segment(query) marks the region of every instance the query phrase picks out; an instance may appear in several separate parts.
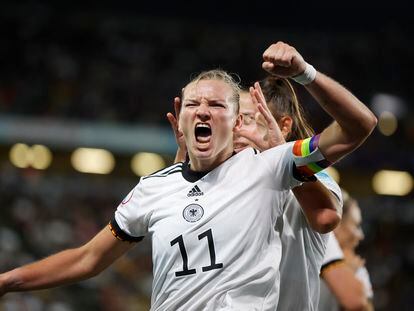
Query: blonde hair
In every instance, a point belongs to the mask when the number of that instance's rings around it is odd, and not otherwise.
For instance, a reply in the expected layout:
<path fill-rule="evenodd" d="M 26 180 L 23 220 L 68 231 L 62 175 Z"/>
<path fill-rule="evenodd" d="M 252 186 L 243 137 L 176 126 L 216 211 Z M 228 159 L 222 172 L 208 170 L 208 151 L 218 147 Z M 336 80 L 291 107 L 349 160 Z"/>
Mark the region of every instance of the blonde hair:
<path fill-rule="evenodd" d="M 288 79 L 275 77 L 276 76 L 269 76 L 260 82 L 260 84 L 267 102 L 268 106 L 276 120 L 279 121 L 284 116 L 288 116 L 293 119 L 292 126 L 292 130 L 285 139 L 288 141 L 303 139 L 314 135 L 314 132 L 305 117 L 303 109 L 299 102 L 294 89 Z"/>
<path fill-rule="evenodd" d="M 231 102 L 234 104 L 235 109 L 235 113 L 238 114 L 239 112 L 239 106 L 240 94 L 241 88 L 239 83 L 240 79 L 237 75 L 228 73 L 226 71 L 219 69 L 212 69 L 214 70 L 204 71 L 200 73 L 187 84 L 182 90 L 182 98 L 184 98 L 184 92 L 186 88 L 189 84 L 196 83 L 203 80 L 213 80 L 222 81 L 228 85 L 229 85 L 232 90 Z M 234 76 L 237 77 L 237 82 Z"/>

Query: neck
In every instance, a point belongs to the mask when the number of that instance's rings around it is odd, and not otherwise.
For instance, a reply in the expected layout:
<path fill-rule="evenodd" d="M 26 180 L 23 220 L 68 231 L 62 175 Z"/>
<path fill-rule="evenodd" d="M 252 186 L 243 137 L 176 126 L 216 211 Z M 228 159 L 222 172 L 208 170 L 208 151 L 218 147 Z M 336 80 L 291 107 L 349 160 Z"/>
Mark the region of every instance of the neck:
<path fill-rule="evenodd" d="M 233 155 L 233 149 L 224 151 L 215 157 L 213 158 L 198 158 L 191 154 L 189 154 L 190 163 L 190 167 L 192 171 L 199 172 L 205 172 L 213 170 L 215 168 L 224 162 L 228 159 Z"/>

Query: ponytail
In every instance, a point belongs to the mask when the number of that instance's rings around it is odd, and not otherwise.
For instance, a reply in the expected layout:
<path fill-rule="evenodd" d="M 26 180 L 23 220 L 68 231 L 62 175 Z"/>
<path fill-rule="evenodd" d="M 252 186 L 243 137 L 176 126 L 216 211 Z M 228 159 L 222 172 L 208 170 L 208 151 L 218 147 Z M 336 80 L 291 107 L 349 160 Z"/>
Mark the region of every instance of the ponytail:
<path fill-rule="evenodd" d="M 269 76 L 260 82 L 260 84 L 262 89 L 270 110 L 278 123 L 283 116 L 288 116 L 293 119 L 292 129 L 286 138 L 286 141 L 298 140 L 313 136 L 314 132 L 305 117 L 303 109 L 298 100 L 294 88 L 288 79 Z"/>

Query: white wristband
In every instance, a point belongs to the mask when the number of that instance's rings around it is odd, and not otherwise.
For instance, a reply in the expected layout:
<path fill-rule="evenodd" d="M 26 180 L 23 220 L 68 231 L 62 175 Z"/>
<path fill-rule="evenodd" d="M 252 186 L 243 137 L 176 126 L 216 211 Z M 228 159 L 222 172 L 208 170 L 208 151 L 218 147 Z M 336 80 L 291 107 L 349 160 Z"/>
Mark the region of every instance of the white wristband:
<path fill-rule="evenodd" d="M 306 67 L 304 72 L 301 74 L 291 78 L 293 79 L 293 80 L 302 85 L 307 85 L 314 81 L 314 80 L 316 76 L 316 69 L 311 65 L 307 63 L 306 62 Z"/>

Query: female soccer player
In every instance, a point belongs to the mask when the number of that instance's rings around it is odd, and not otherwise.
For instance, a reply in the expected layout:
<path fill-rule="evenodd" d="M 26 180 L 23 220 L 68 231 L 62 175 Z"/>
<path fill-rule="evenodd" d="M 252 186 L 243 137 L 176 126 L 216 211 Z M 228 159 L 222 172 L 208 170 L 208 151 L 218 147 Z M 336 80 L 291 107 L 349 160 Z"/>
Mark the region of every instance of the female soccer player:
<path fill-rule="evenodd" d="M 276 228 L 281 233 L 282 247 L 282 258 L 280 266 L 281 276 L 281 286 L 278 310 L 317 310 L 319 297 L 319 274 L 323 261 L 329 235 L 323 233 L 329 230 L 324 230 L 320 227 L 329 225 L 329 221 L 324 223 L 320 219 L 330 219 L 331 224 L 335 224 L 335 211 L 340 215 L 341 201 L 341 192 L 337 184 L 325 173 L 321 172 L 317 174 L 319 182 L 306 184 L 293 190 L 295 197 L 290 196 L 284 209 L 283 220 L 278 222 Z M 304 139 L 314 133 L 303 116 L 302 111 L 293 88 L 288 80 L 273 76 L 269 76 L 262 83 L 263 89 L 268 105 L 260 106 L 262 114 L 259 118 L 256 106 L 247 92 L 241 93 L 241 112 L 245 121 L 235 140 L 236 151 L 242 150 L 249 145 L 264 150 L 281 143 L 281 134 L 286 141 Z M 332 84 L 332 88 L 337 88 L 339 93 L 346 91 L 339 84 Z M 267 52 L 271 55 L 274 45 Z M 327 279 L 328 284 L 334 280 Z M 347 292 L 352 294 L 353 288 Z M 281 130 L 277 128 L 278 124 Z"/>
<path fill-rule="evenodd" d="M 280 265 L 280 295 L 277 310 L 318 310 L 319 290 L 319 275 L 323 260 L 328 237 L 326 232 L 334 228 L 340 219 L 341 211 L 341 192 L 338 185 L 325 172 L 320 172 L 315 175 L 319 180 L 312 183 L 306 183 L 299 187 L 294 188 L 283 209 L 283 216 L 279 220 L 275 228 L 280 233 L 282 245 L 282 257 Z M 261 82 L 267 102 L 262 115 L 258 110 L 255 101 L 248 92 L 242 92 L 240 100 L 240 111 L 243 116 L 244 123 L 235 137 L 235 144 L 236 150 L 240 151 L 249 146 L 253 146 L 263 151 L 287 141 L 303 139 L 313 135 L 313 131 L 306 121 L 292 85 L 287 79 L 270 76 Z"/>
<path fill-rule="evenodd" d="M 354 251 L 364 237 L 361 227 L 362 218 L 358 202 L 342 189 L 343 197 L 343 219 L 339 226 L 334 230 L 334 234 L 330 236 L 321 272 L 321 288 L 319 310 L 323 311 L 348 310 L 361 310 L 368 311 L 373 310 L 373 292 L 368 272 L 365 266 L 365 261 Z"/>
<path fill-rule="evenodd" d="M 47 258 L 0 275 L 0 294 L 12 291 L 32 290 L 65 284 L 95 276 L 128 250 L 145 236 L 151 239 L 153 248 L 153 280 L 152 310 L 226 309 L 247 310 L 255 309 L 273 310 L 278 300 L 279 288 L 277 263 L 281 257 L 280 241 L 274 227 L 290 189 L 312 178 L 313 173 L 308 166 L 335 161 L 352 151 L 364 141 L 375 125 L 376 120 L 372 113 L 354 97 L 342 102 L 339 98 L 353 96 L 349 93 L 331 94 L 330 81 L 323 75 L 312 70 L 295 49 L 283 43 L 277 43 L 276 55 L 264 57 L 264 67 L 286 77 L 296 77 L 309 81 L 313 93 L 333 99 L 323 105 L 337 121 L 326 129 L 306 148 L 295 149 L 293 144 L 285 144 L 258 154 L 251 148 L 234 155 L 233 134 L 242 125 L 238 110 L 239 88 L 227 73 L 218 70 L 202 73 L 184 88 L 182 97 L 183 101 L 178 122 L 187 147 L 188 161 L 176 164 L 143 178 L 118 207 L 111 224 L 83 246 L 58 253 Z M 259 89 L 252 91 L 260 102 Z M 262 198 L 260 206 L 254 204 L 258 197 Z"/>

